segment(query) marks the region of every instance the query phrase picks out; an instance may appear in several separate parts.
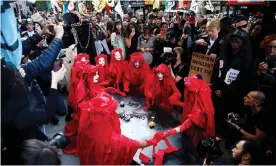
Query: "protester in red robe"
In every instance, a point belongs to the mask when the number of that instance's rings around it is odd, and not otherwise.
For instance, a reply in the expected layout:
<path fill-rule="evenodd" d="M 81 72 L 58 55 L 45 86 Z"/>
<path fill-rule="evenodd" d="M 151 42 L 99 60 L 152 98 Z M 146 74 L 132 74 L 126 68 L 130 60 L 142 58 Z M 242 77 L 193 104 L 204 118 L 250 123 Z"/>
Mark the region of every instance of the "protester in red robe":
<path fill-rule="evenodd" d="M 122 51 L 122 49 L 120 48 L 116 48 L 112 50 L 110 54 L 111 58 L 109 71 L 110 73 L 111 81 L 111 85 L 116 88 L 119 89 L 119 85 L 122 81 L 125 73 L 125 71 L 128 65 L 128 62 L 123 60 Z"/>
<path fill-rule="evenodd" d="M 101 55 L 97 55 L 95 58 L 96 65 L 102 66 L 99 69 L 99 76 L 100 76 L 99 80 L 100 84 L 104 86 L 108 86 L 110 84 L 109 67 L 108 61 L 107 59 L 107 55 L 103 54 L 99 54 Z"/>
<path fill-rule="evenodd" d="M 75 97 L 75 91 L 78 84 L 84 68 L 89 62 L 89 58 L 88 54 L 80 53 L 74 59 L 74 64 L 72 68 L 71 69 L 71 79 L 69 92 L 68 99 L 68 105 L 72 107 L 74 111 L 73 105 L 74 107 L 76 102 Z"/>
<path fill-rule="evenodd" d="M 70 88 L 68 98 L 68 105 L 72 110 L 71 114 L 72 120 L 68 122 L 65 126 L 65 130 L 64 133 L 69 139 L 71 143 L 63 149 L 63 152 L 67 154 L 72 154 L 77 155 L 76 142 L 77 131 L 78 121 L 75 117 L 77 113 L 77 103 L 79 103 L 80 99 L 80 98 L 75 97 L 77 96 L 77 92 L 76 90 L 80 80 L 81 80 L 82 74 L 85 67 L 87 65 L 90 63 L 88 54 L 79 53 L 74 59 L 74 64 L 71 70 L 71 77 Z"/>
<path fill-rule="evenodd" d="M 182 121 L 181 125 L 173 129 L 169 130 L 164 133 L 164 137 L 168 136 L 173 135 L 180 132 L 188 132 L 192 138 L 194 146 L 196 147 L 201 139 L 207 136 L 215 137 L 215 132 L 214 113 L 214 109 L 211 97 L 211 91 L 209 87 L 203 80 L 199 79 L 195 76 L 193 77 L 188 77 L 184 79 L 185 83 L 184 97 L 185 99 L 183 110 Z"/>
<path fill-rule="evenodd" d="M 142 93 L 144 92 L 143 85 L 145 79 L 147 75 L 151 73 L 151 70 L 149 64 L 145 62 L 144 58 L 140 52 L 134 52 L 136 53 L 131 54 L 130 63 L 129 61 L 128 67 L 126 70 L 124 80 L 124 90 L 125 92 L 129 92 L 129 86 L 134 87 L 135 91 L 135 92 Z"/>
<path fill-rule="evenodd" d="M 90 100 L 96 96 L 100 92 L 107 92 L 114 93 L 118 94 L 122 96 L 126 96 L 126 94 L 112 87 L 109 87 L 105 88 L 99 84 L 99 70 L 100 66 L 95 66 L 88 64 L 84 67 L 81 77 L 81 78 L 76 88 L 75 92 L 75 96 L 76 102 L 74 108 L 76 108 L 76 111 L 74 111 L 72 116 L 72 120 L 65 125 L 65 135 L 69 138 L 70 142 L 68 146 L 63 149 L 63 152 L 67 154 L 71 154 L 78 155 L 79 153 L 77 147 L 78 147 L 77 142 L 78 130 L 79 122 L 80 115 L 82 111 L 79 107 L 79 105 L 83 102 Z M 73 81 L 75 80 L 70 80 Z"/>
<path fill-rule="evenodd" d="M 129 165 L 138 149 L 157 144 L 161 139 L 157 135 L 153 138 L 149 140 L 141 141 L 133 140 L 124 136 L 121 133 L 119 116 L 115 111 L 117 108 L 117 103 L 115 99 L 107 93 L 103 92 L 99 92 L 96 97 L 80 104 L 81 113 L 79 127 L 78 143 L 80 163 L 82 165 Z"/>
<path fill-rule="evenodd" d="M 148 75 L 148 76 L 144 84 L 144 92 L 146 99 L 146 103 L 144 107 L 146 111 L 150 106 L 155 105 L 164 109 L 168 111 L 172 111 L 173 109 L 173 105 L 177 105 L 178 106 L 183 107 L 183 102 L 180 101 L 181 94 L 177 88 L 174 80 L 171 75 L 170 70 L 167 65 L 161 64 L 155 69 L 153 69 L 153 74 Z"/>

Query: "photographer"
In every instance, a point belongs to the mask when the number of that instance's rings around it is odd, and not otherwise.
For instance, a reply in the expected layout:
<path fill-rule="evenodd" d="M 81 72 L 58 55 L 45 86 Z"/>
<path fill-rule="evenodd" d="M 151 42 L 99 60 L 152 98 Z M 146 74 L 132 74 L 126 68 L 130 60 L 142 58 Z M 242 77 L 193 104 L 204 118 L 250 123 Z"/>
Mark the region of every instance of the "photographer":
<path fill-rule="evenodd" d="M 64 68 L 57 72 L 52 72 L 52 89 L 50 94 L 46 101 L 39 87 L 33 79 L 42 73 L 44 71 L 51 67 L 61 48 L 63 43 L 61 39 L 63 35 L 63 28 L 60 26 L 53 27 L 54 31 L 50 31 L 50 25 L 46 25 L 43 29 L 40 34 L 51 34 L 55 33 L 55 38 L 48 48 L 44 51 L 40 57 L 29 63 L 22 65 L 19 69 L 19 63 L 22 56 L 21 44 L 14 50 L 19 50 L 18 52 L 10 51 L 9 45 L 15 42 L 8 40 L 3 40 L 6 47 L 2 47 L 1 50 L 3 58 L 1 60 L 2 78 L 1 80 L 3 88 L 1 92 L 1 96 L 6 96 L 1 100 L 2 106 L 1 115 L 2 135 L 4 143 L 11 158 L 7 157 L 7 162 L 13 162 L 12 157 L 14 152 L 14 148 L 22 141 L 31 138 L 36 138 L 42 140 L 46 140 L 47 138 L 40 129 L 39 125 L 42 125 L 50 120 L 56 112 L 56 98 L 58 94 L 57 87 L 57 83 L 63 78 L 64 72 Z M 34 47 L 41 38 L 39 34 L 36 34 L 25 41 L 22 44 L 24 54 Z M 17 33 L 16 24 L 10 23 L 3 27 L 3 33 L 1 33 L 1 38 L 7 39 L 6 35 L 14 37 L 19 35 L 12 35 Z M 12 22 L 16 20 L 11 12 L 11 17 L 8 21 Z M 6 31 L 7 29 L 11 30 L 7 35 Z"/>
<path fill-rule="evenodd" d="M 20 165 L 61 165 L 61 161 L 58 151 L 55 147 L 51 147 L 49 144 L 36 139 L 30 139 L 23 142 L 22 143 L 19 148 L 19 155 L 14 157 L 18 158 Z"/>
<path fill-rule="evenodd" d="M 232 150 L 232 153 L 230 158 L 223 159 L 219 159 L 215 161 L 208 161 L 207 162 L 208 158 L 205 159 L 203 164 L 204 166 L 209 165 L 253 165 L 260 164 L 262 160 L 261 154 L 260 152 L 261 148 L 258 142 L 250 140 L 240 140 L 235 146 Z"/>
<path fill-rule="evenodd" d="M 265 95 L 267 99 L 267 103 L 268 109 L 272 111 L 274 107 L 274 100 L 276 92 L 276 34 L 271 34 L 266 37 L 264 41 L 264 44 L 266 48 L 267 57 L 266 58 L 266 62 L 263 62 L 259 64 L 259 67 L 257 73 L 257 81 L 259 90 L 263 92 Z"/>
<path fill-rule="evenodd" d="M 174 54 L 176 54 L 176 60 L 170 63 L 168 66 L 170 68 L 172 77 L 173 77 L 176 83 L 178 89 L 182 94 L 184 91 L 184 78 L 188 76 L 189 70 L 189 64 L 185 62 L 182 61 L 183 49 L 180 47 L 175 47 L 174 50 Z"/>

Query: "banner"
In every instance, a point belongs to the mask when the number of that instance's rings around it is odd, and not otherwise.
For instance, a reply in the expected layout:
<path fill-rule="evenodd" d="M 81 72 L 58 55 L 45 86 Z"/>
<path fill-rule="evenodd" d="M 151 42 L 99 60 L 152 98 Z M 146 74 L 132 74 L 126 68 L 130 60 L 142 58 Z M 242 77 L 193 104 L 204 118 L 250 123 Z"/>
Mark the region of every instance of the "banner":
<path fill-rule="evenodd" d="M 198 13 L 199 9 L 199 7 L 196 1 L 197 0 L 192 0 L 190 8 L 190 10 L 195 11 L 193 12 Z"/>
<path fill-rule="evenodd" d="M 263 0 L 228 0 L 227 5 L 265 5 L 265 1 Z"/>
<path fill-rule="evenodd" d="M 123 19 L 123 14 L 124 16 L 123 10 L 121 5 L 120 0 L 119 0 L 114 9 L 121 17 L 122 21 Z"/>
<path fill-rule="evenodd" d="M 41 15 L 37 12 L 38 13 L 33 14 L 31 17 L 34 22 L 39 22 L 39 23 L 43 21 L 43 19 Z"/>
<path fill-rule="evenodd" d="M 189 76 L 197 75 L 198 74 L 202 76 L 204 81 L 208 84 L 209 83 L 210 83 L 214 66 L 215 60 L 217 58 L 211 56 L 199 53 L 194 52 L 192 55 L 191 63 L 189 72 Z"/>
<path fill-rule="evenodd" d="M 116 0 L 107 0 L 107 3 L 109 7 L 114 7 L 115 6 L 115 2 L 114 1 Z"/>
<path fill-rule="evenodd" d="M 102 11 L 105 7 L 107 2 L 105 1 L 107 0 L 93 0 L 92 3 L 94 6 L 95 11 L 98 12 L 102 12 Z"/>
<path fill-rule="evenodd" d="M 145 0 L 145 3 L 143 4 L 148 5 L 153 5 L 153 4 L 155 0 Z"/>
<path fill-rule="evenodd" d="M 159 9 L 160 7 L 160 1 L 158 0 L 154 0 L 153 5 L 153 9 Z"/>

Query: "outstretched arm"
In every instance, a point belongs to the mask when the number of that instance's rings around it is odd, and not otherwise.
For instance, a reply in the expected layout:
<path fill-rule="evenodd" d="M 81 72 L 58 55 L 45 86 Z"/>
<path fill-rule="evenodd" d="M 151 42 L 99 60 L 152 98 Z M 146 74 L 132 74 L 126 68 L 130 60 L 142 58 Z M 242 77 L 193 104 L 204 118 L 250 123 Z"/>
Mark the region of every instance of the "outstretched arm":
<path fill-rule="evenodd" d="M 186 121 L 177 127 L 169 130 L 164 133 L 164 137 L 170 136 L 178 133 L 186 131 L 188 129 L 194 125 L 194 123 L 189 119 L 186 120 Z"/>

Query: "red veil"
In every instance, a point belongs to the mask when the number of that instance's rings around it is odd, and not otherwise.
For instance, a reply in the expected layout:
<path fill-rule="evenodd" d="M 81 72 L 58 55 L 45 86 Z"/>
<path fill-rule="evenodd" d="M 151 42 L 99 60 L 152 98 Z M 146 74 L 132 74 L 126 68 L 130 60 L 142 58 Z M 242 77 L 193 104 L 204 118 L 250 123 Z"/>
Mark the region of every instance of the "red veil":
<path fill-rule="evenodd" d="M 75 97 L 76 103 L 75 101 L 74 109 L 76 106 L 77 110 L 73 112 L 72 116 L 72 120 L 65 125 L 65 135 L 69 138 L 70 142 L 68 146 L 63 149 L 63 152 L 67 154 L 71 154 L 78 155 L 77 142 L 78 131 L 79 121 L 82 110 L 83 109 L 78 106 L 83 102 L 85 102 L 95 97 L 100 92 L 105 92 L 116 93 L 120 95 L 125 96 L 125 94 L 112 87 L 105 88 L 101 86 L 101 85 L 97 83 L 95 84 L 93 80 L 93 78 L 97 72 L 98 72 L 100 67 L 87 64 L 84 68 L 78 84 L 75 91 Z"/>
<path fill-rule="evenodd" d="M 63 152 L 67 154 L 72 154 L 77 155 L 78 153 L 76 147 L 76 141 L 78 122 L 78 109 L 77 107 L 78 103 L 82 98 L 83 93 L 80 93 L 78 86 L 79 82 L 82 80 L 82 76 L 84 68 L 89 64 L 89 56 L 86 54 L 81 53 L 77 55 L 74 59 L 74 64 L 71 70 L 71 77 L 70 88 L 68 98 L 68 104 L 73 110 L 72 116 L 72 120 L 65 125 L 65 128 L 64 133 L 69 139 L 71 143 L 63 149 Z"/>
<path fill-rule="evenodd" d="M 125 70 L 126 70 L 127 66 L 127 61 L 124 61 L 123 58 L 122 53 L 122 49 L 120 48 L 116 48 L 112 50 L 110 54 L 111 58 L 109 72 L 110 72 L 111 82 L 112 86 L 113 86 L 118 89 L 119 89 L 119 85 L 123 78 Z M 116 52 L 119 52 L 121 56 L 121 60 L 119 61 L 116 60 L 115 57 Z"/>
<path fill-rule="evenodd" d="M 106 85 L 108 85 L 110 81 L 109 70 L 109 66 L 108 62 L 107 55 L 103 54 L 99 54 L 101 55 L 98 55 L 94 58 L 96 63 L 96 65 L 100 65 L 101 67 L 99 69 L 100 83 Z M 100 58 L 104 58 L 105 64 L 106 65 L 102 66 L 99 64 L 99 60 Z"/>
<path fill-rule="evenodd" d="M 176 134 L 178 132 L 182 132 L 187 131 L 192 138 L 194 146 L 197 147 L 198 143 L 203 137 L 210 136 L 214 137 L 215 135 L 214 111 L 213 104 L 211 98 L 211 91 L 208 85 L 204 81 L 199 79 L 195 76 L 193 77 L 187 77 L 184 79 L 185 85 L 184 95 L 185 99 L 183 110 L 182 119 L 182 124 L 176 128 L 168 130 L 164 133 L 164 137 Z M 176 131 L 178 127 L 179 131 Z"/>
<path fill-rule="evenodd" d="M 78 140 L 79 156 L 81 165 L 129 165 L 139 147 L 139 142 L 126 137 L 121 134 L 119 117 L 115 111 L 117 107 L 117 103 L 115 99 L 111 96 L 103 92 L 99 92 L 96 97 L 80 104 L 80 109 L 82 110 L 80 118 L 79 131 Z"/>
<path fill-rule="evenodd" d="M 71 106 L 74 111 L 76 110 L 76 107 L 73 106 L 76 106 L 75 101 L 76 103 L 75 96 L 75 91 L 78 84 L 84 68 L 89 62 L 89 56 L 87 54 L 79 53 L 74 59 L 74 64 L 72 68 L 71 69 L 71 77 L 70 88 L 68 98 L 68 105 Z"/>
<path fill-rule="evenodd" d="M 209 86 L 202 80 L 201 80 L 194 76 L 195 77 L 188 77 L 184 79 L 185 83 L 185 87 L 184 94 L 185 99 L 184 104 L 182 118 L 182 122 L 184 122 L 188 119 L 190 119 L 197 127 L 197 131 L 190 132 L 191 136 L 195 135 L 199 135 L 194 132 L 198 132 L 202 133 L 203 129 L 205 130 L 205 134 L 209 136 L 215 136 L 214 110 L 213 103 L 211 97 L 211 90 Z M 196 146 L 201 138 L 194 137 L 193 141 Z"/>
<path fill-rule="evenodd" d="M 173 105 L 183 106 L 183 102 L 180 101 L 181 94 L 177 88 L 174 79 L 172 78 L 170 69 L 166 66 L 166 65 L 162 64 L 155 69 L 153 69 L 154 72 L 148 76 L 144 84 L 145 93 L 146 101 L 145 109 L 149 108 L 151 105 L 155 104 L 162 108 L 163 108 L 168 111 L 170 111 L 173 109 Z M 156 75 L 159 72 L 163 73 L 164 77 L 163 80 L 159 81 Z"/>
<path fill-rule="evenodd" d="M 129 61 L 128 67 L 126 70 L 124 80 L 124 91 L 127 92 L 129 91 L 129 85 L 138 87 L 138 91 L 143 93 L 143 88 L 142 86 L 147 75 L 151 73 L 151 70 L 149 64 L 145 62 L 144 58 L 140 52 L 136 52 L 132 54 L 131 53 L 130 63 Z M 140 67 L 138 68 L 134 66 L 135 61 L 136 62 L 139 61 L 140 63 Z"/>

